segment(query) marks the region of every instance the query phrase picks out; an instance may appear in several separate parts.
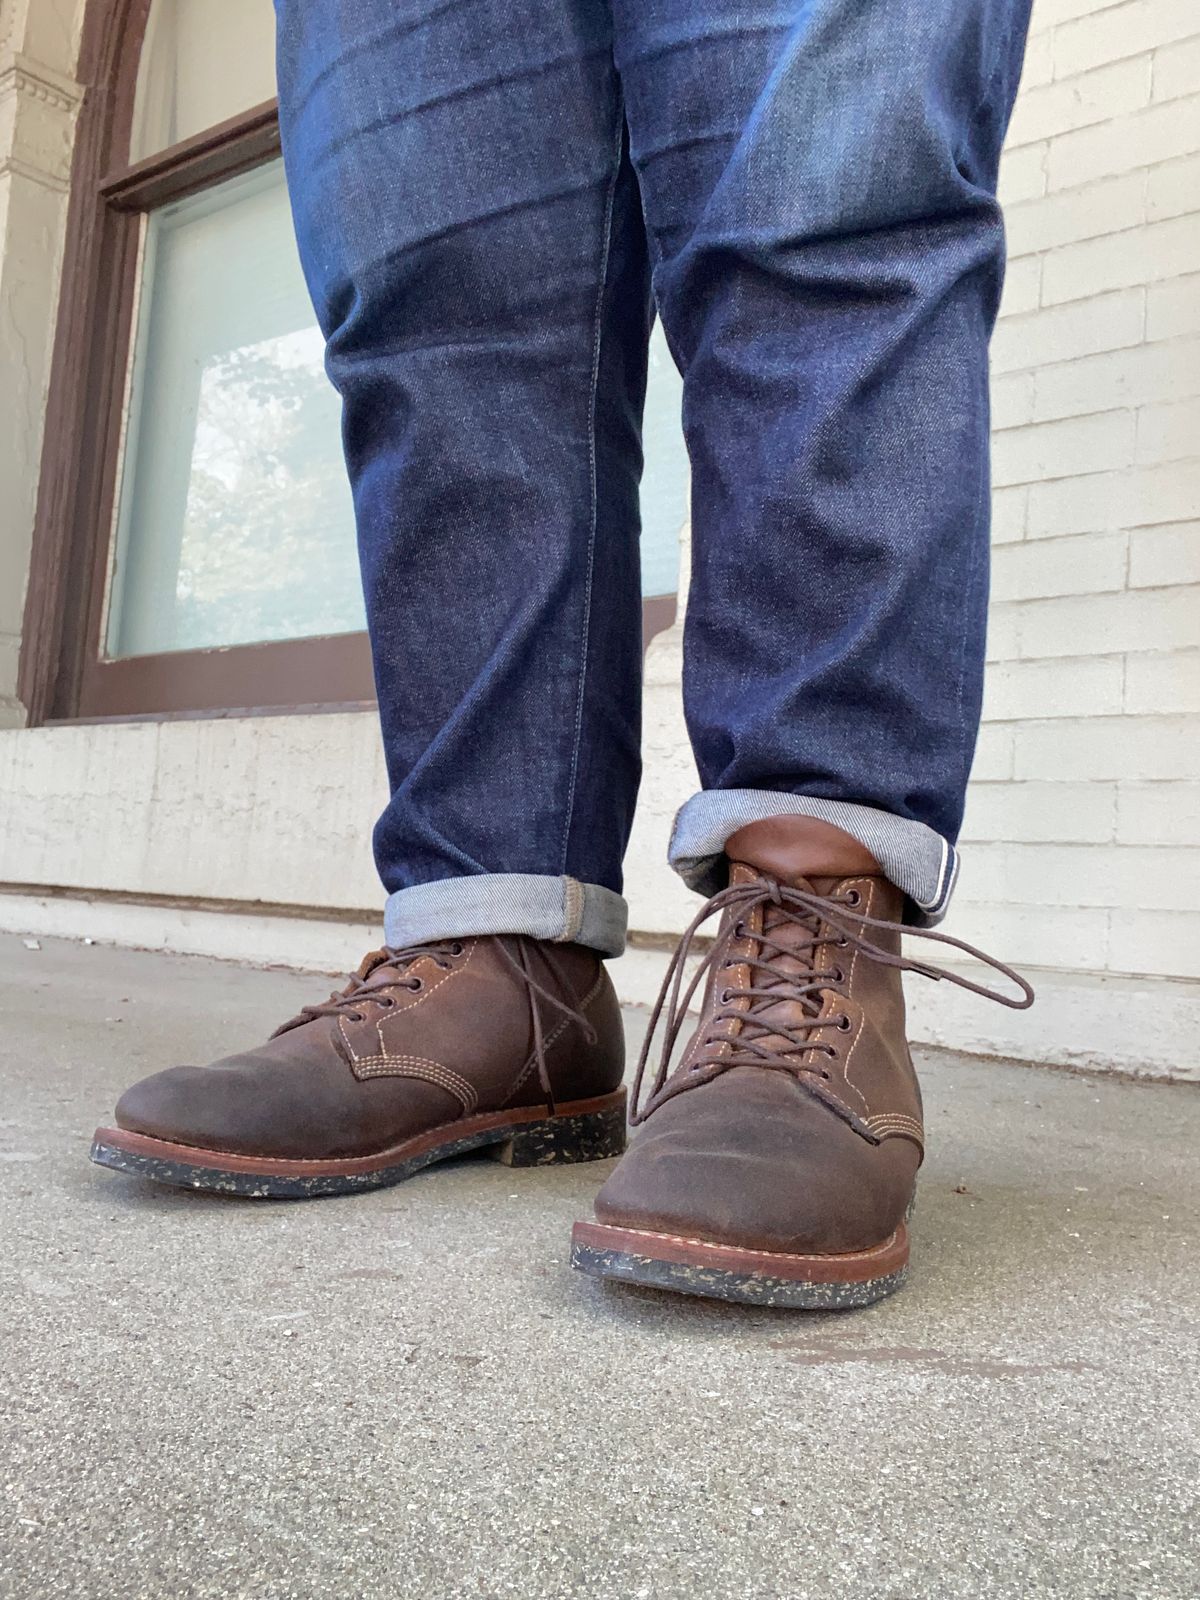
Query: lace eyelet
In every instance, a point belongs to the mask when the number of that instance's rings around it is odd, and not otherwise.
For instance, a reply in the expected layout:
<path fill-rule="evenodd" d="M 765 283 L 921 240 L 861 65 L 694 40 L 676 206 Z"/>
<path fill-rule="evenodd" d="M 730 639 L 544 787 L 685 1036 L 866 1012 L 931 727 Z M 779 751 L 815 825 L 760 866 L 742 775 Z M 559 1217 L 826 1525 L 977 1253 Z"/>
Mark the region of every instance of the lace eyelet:
<path fill-rule="evenodd" d="M 850 1017 L 842 1013 L 837 1019 L 835 1025 L 839 1031 L 845 1032 L 849 1031 L 852 1025 Z"/>
<path fill-rule="evenodd" d="M 732 998 L 730 990 L 723 989 L 720 998 L 720 1005 L 728 1005 Z"/>
<path fill-rule="evenodd" d="M 860 905 L 862 898 L 860 891 L 856 889 L 849 889 L 846 895 L 846 904 L 852 908 Z"/>
<path fill-rule="evenodd" d="M 744 922 L 739 920 L 734 926 L 734 934 L 735 938 L 741 938 L 745 936 L 745 926 Z"/>
<path fill-rule="evenodd" d="M 363 1013 L 357 1011 L 349 1013 L 349 1020 L 353 1022 L 361 1022 L 365 1020 Z"/>
<path fill-rule="evenodd" d="M 408 982 L 407 987 L 414 992 L 420 992 L 424 987 L 424 980 L 420 978 L 415 978 Z"/>
<path fill-rule="evenodd" d="M 832 981 L 836 984 L 845 983 L 845 972 L 839 965 L 834 970 L 832 977 Z"/>
<path fill-rule="evenodd" d="M 460 957 L 464 952 L 464 944 L 460 941 L 455 941 L 450 948 L 450 954 L 454 957 Z"/>
<path fill-rule="evenodd" d="M 396 1002 L 394 998 L 390 996 L 379 996 L 376 1003 L 383 1009 L 391 1009 L 395 1007 Z"/>

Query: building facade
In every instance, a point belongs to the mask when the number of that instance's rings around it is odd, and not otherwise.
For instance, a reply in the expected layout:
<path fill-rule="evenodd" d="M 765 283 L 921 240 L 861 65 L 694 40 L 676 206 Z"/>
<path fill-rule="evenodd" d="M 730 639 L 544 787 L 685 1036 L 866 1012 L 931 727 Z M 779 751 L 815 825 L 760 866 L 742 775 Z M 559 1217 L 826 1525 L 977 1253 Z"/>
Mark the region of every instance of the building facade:
<path fill-rule="evenodd" d="M 72 935 L 340 970 L 378 938 L 379 897 L 368 842 L 384 789 L 333 402 L 290 240 L 273 110 L 271 6 L 263 0 L 0 0 L 0 931 Z M 978 1052 L 1200 1077 L 1200 392 L 1200 13 L 1193 0 L 1036 0 L 1027 65 L 1003 168 L 1011 267 L 994 349 L 995 562 L 985 720 L 966 818 L 963 873 L 950 929 L 1031 970 L 1041 1004 L 1019 1015 L 917 982 L 911 989 L 915 1037 Z M 694 784 L 680 707 L 680 556 L 685 547 L 686 470 L 678 430 L 678 380 L 657 344 L 648 413 L 645 507 L 646 781 L 627 868 L 635 946 L 614 972 L 628 997 L 646 998 L 669 940 L 696 904 L 663 864 L 671 815 Z"/>

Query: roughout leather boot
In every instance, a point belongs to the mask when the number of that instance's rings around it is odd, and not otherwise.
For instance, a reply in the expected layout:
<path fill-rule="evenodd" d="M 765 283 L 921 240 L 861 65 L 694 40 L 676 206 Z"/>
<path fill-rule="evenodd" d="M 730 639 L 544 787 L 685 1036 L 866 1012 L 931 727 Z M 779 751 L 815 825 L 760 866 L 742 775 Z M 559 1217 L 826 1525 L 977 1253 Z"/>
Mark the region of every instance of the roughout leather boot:
<path fill-rule="evenodd" d="M 1010 968 L 980 957 L 1021 986 L 1019 1001 L 901 955 L 903 897 L 857 840 L 820 820 L 782 816 L 745 826 L 727 841 L 731 883 L 707 903 L 681 940 L 655 1008 L 634 1091 L 634 1122 L 647 1124 L 597 1195 L 594 1221 L 574 1228 L 572 1263 L 591 1274 L 728 1300 L 819 1310 L 867 1305 L 901 1286 L 909 1259 L 908 1214 L 923 1153 L 922 1101 L 906 1041 L 901 969 L 938 976 L 1020 1008 L 1032 1003 L 1032 991 Z M 713 947 L 682 995 L 683 968 L 697 930 L 716 911 L 724 913 Z M 662 1061 L 646 1105 L 638 1107 L 645 1060 L 669 993 Z M 706 981 L 700 1024 L 673 1073 L 669 1066 L 691 996 Z M 960 941 L 924 930 L 924 936 L 980 955 Z"/>
<path fill-rule="evenodd" d="M 346 988 L 321 1005 L 307 1006 L 262 1046 L 204 1067 L 178 1066 L 146 1078 L 129 1089 L 116 1106 L 116 1128 L 98 1128 L 90 1155 L 100 1164 L 181 1186 L 255 1197 L 304 1198 L 355 1192 L 398 1183 L 427 1164 L 480 1147 L 514 1167 L 619 1155 L 625 1144 L 624 1046 L 619 1004 L 601 960 L 592 950 L 516 936 L 488 936 L 449 940 L 369 954 Z"/>

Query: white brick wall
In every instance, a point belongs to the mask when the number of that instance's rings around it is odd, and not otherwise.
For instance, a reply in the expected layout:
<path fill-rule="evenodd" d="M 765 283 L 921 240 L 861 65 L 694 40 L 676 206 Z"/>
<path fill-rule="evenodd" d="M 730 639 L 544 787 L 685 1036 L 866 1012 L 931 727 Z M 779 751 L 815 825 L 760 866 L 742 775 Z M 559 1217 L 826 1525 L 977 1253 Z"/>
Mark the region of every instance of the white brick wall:
<path fill-rule="evenodd" d="M 1030 50 L 1001 180 L 1009 225 L 1010 276 L 994 346 L 995 567 L 984 730 L 969 801 L 958 929 L 1038 965 L 1200 978 L 1200 0 L 1036 0 Z"/>

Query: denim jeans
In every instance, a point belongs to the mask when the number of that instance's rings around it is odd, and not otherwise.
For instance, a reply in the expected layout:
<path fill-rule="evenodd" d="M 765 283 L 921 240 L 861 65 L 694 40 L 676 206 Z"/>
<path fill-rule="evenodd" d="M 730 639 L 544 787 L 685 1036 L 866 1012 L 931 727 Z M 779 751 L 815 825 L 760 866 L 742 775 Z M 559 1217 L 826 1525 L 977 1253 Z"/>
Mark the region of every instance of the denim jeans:
<path fill-rule="evenodd" d="M 684 428 L 692 465 L 693 561 L 685 630 L 684 698 L 700 787 L 677 818 L 671 859 L 697 889 L 720 886 L 725 838 L 744 822 L 788 811 L 823 817 L 862 839 L 926 922 L 944 912 L 979 716 L 988 578 L 989 493 L 987 347 L 1003 276 L 1003 227 L 994 194 L 999 153 L 1020 70 L 1030 0 L 278 0 L 278 67 L 284 151 L 301 257 L 339 392 L 392 798 L 374 835 L 391 943 L 491 930 L 576 939 L 613 954 L 623 946 L 622 862 L 639 782 L 641 636 L 638 555 L 641 410 L 654 311 L 684 377 Z"/>

